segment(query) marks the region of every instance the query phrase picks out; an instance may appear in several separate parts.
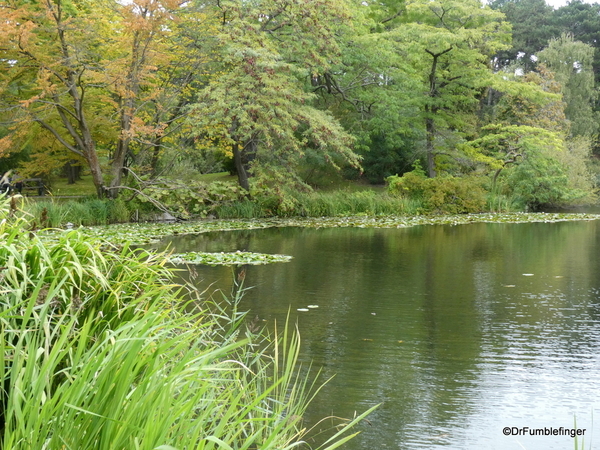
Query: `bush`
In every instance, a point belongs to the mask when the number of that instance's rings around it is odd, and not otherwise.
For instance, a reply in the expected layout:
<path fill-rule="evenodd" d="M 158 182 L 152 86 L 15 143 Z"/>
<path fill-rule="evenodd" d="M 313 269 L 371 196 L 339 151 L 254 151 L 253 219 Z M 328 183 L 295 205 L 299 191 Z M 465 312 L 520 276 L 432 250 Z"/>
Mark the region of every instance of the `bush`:
<path fill-rule="evenodd" d="M 510 168 L 503 173 L 504 189 L 509 193 L 524 207 L 535 209 L 545 205 L 556 205 L 570 200 L 575 191 L 570 188 L 568 176 L 566 168 L 555 158 L 541 154 L 525 158 L 522 163 Z"/>
<path fill-rule="evenodd" d="M 430 212 L 448 214 L 475 213 L 484 211 L 486 206 L 486 192 L 483 186 L 483 179 L 476 177 L 462 177 L 442 176 L 434 178 L 427 178 L 422 170 L 416 169 L 411 172 L 407 172 L 402 177 L 392 176 L 387 178 L 388 192 L 393 195 L 415 200 L 421 202 L 424 212 Z"/>
<path fill-rule="evenodd" d="M 243 199 L 247 193 L 240 187 L 232 183 L 217 181 L 208 184 L 196 181 L 191 181 L 184 184 L 165 178 L 159 178 L 142 188 L 143 195 L 138 195 L 134 201 L 145 206 L 166 208 L 174 214 L 183 218 L 198 217 L 205 217 L 223 205 Z"/>

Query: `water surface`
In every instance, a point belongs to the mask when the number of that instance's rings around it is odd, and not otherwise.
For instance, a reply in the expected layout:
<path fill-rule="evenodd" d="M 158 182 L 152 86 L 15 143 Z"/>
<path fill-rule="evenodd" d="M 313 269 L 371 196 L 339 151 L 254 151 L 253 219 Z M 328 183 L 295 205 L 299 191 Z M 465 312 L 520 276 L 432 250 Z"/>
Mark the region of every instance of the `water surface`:
<path fill-rule="evenodd" d="M 600 441 L 600 436 L 592 436 L 594 414 L 600 421 L 600 330 L 599 221 L 525 224 L 475 224 L 456 226 L 422 226 L 400 229 L 320 229 L 280 228 L 173 237 L 161 243 L 178 251 L 250 251 L 293 255 L 290 263 L 246 267 L 245 286 L 254 286 L 243 299 L 243 306 L 267 322 L 284 321 L 289 309 L 299 324 L 303 342 L 303 359 L 322 369 L 323 378 L 334 376 L 317 398 L 305 418 L 307 424 L 330 414 L 349 418 L 375 404 L 382 404 L 360 427 L 362 434 L 344 448 L 353 449 L 573 449 L 573 440 L 566 436 L 503 436 L 503 427 L 573 428 L 575 416 L 578 428 L 586 428 L 585 448 Z M 201 287 L 231 289 L 232 269 L 195 266 Z M 306 312 L 296 311 L 309 305 L 319 305 Z"/>

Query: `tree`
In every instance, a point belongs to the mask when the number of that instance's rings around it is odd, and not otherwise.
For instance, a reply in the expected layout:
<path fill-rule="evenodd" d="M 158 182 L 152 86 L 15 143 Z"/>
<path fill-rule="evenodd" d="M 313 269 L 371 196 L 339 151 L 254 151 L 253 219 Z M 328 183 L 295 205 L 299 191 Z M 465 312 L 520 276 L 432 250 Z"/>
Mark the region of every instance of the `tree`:
<path fill-rule="evenodd" d="M 508 24 L 503 21 L 503 15 L 483 5 L 477 0 L 436 0 L 432 1 L 414 0 L 407 3 L 407 13 L 404 25 L 393 32 L 397 40 L 401 45 L 406 56 L 420 73 L 423 86 L 423 103 L 422 116 L 425 124 L 427 168 L 428 177 L 436 176 L 436 155 L 440 153 L 440 131 L 447 131 L 451 137 L 460 131 L 467 131 L 474 118 L 478 94 L 491 83 L 492 74 L 489 63 L 491 56 L 508 46 Z"/>
<path fill-rule="evenodd" d="M 122 4 L 115 0 L 96 2 L 89 0 L 47 0 L 36 2 L 14 0 L 0 2 L 0 8 L 7 13 L 7 26 L 0 31 L 0 62 L 3 66 L 0 82 L 1 101 L 9 122 L 15 127 L 29 127 L 30 134 L 39 131 L 27 124 L 37 123 L 69 152 L 83 158 L 91 172 L 99 196 L 118 194 L 124 168 L 134 156 L 132 144 L 139 148 L 144 145 L 159 149 L 169 128 L 183 117 L 183 107 L 190 98 L 189 85 L 199 77 L 194 75 L 201 51 L 181 52 L 183 38 L 177 42 L 171 37 L 178 28 L 178 19 L 181 9 L 178 0 L 135 0 Z M 8 139 L 19 137 L 16 129 Z M 197 15 L 187 15 L 188 20 L 198 19 Z M 101 161 L 110 160 L 103 169 Z M 60 156 L 67 161 L 73 158 Z"/>
<path fill-rule="evenodd" d="M 538 53 L 538 60 L 554 73 L 555 80 L 560 83 L 564 101 L 566 105 L 564 113 L 571 125 L 570 132 L 572 136 L 584 136 L 591 137 L 596 135 L 598 128 L 598 116 L 593 110 L 593 106 L 597 97 L 597 92 L 595 88 L 593 66 L 594 48 L 587 44 L 574 40 L 573 35 L 563 34 L 560 38 L 552 39 L 544 50 Z"/>
<path fill-rule="evenodd" d="M 522 75 L 508 74 L 498 78 L 494 88 L 502 94 L 486 124 L 480 129 L 480 136 L 469 143 L 469 150 L 473 154 L 473 158 L 486 165 L 492 176 L 493 191 L 509 194 L 523 205 L 535 208 L 544 204 L 554 204 L 591 195 L 593 184 L 585 163 L 590 151 L 583 139 L 567 140 L 570 124 L 565 115 L 566 104 L 561 93 L 561 84 L 554 79 L 554 74 L 540 63 L 537 71 Z"/>
<path fill-rule="evenodd" d="M 94 134 L 93 114 L 88 106 L 97 88 L 99 72 L 98 63 L 101 57 L 99 50 L 101 37 L 107 34 L 100 29 L 107 23 L 92 20 L 96 6 L 94 2 L 76 1 L 45 0 L 40 2 L 10 1 L 0 2 L 0 10 L 4 15 L 3 26 L 0 32 L 1 65 L 0 76 L 0 95 L 4 109 L 10 113 L 13 123 L 37 123 L 71 152 L 85 159 L 89 167 L 98 195 L 102 197 L 104 181 Z"/>
<path fill-rule="evenodd" d="M 600 4 L 596 2 L 591 4 L 578 0 L 571 0 L 565 5 L 557 9 L 553 13 L 552 22 L 556 30 L 552 38 L 556 39 L 560 38 L 561 34 L 567 33 L 572 35 L 574 40 L 582 42 L 591 46 L 594 48 L 593 64 L 594 77 L 597 84 L 600 80 L 600 39 Z"/>
<path fill-rule="evenodd" d="M 358 3 L 353 8 L 352 25 L 340 33 L 340 57 L 336 64 L 331 64 L 327 70 L 312 77 L 313 92 L 318 95 L 318 104 L 332 112 L 341 123 L 357 137 L 356 149 L 363 157 L 364 176 L 371 182 L 382 183 L 386 177 L 409 170 L 416 157 L 414 149 L 418 147 L 424 135 L 420 124 L 421 80 L 403 51 L 399 51 L 397 41 L 391 32 L 399 26 L 402 15 L 405 11 L 404 4 L 393 1 Z"/>
<path fill-rule="evenodd" d="M 254 175 L 269 174 L 271 180 L 284 183 L 291 180 L 298 181 L 295 170 L 307 151 L 313 149 L 322 153 L 331 165 L 337 166 L 340 160 L 358 166 L 358 159 L 351 149 L 352 138 L 330 115 L 311 106 L 314 95 L 305 90 L 306 80 L 329 64 L 329 60 L 336 57 L 335 29 L 345 19 L 344 3 L 323 0 L 308 2 L 267 0 L 254 3 L 238 1 L 221 2 L 222 28 L 218 37 L 223 59 L 222 74 L 214 79 L 200 95 L 200 102 L 193 107 L 193 122 L 197 129 L 209 129 L 231 144 L 240 186 L 249 191 L 249 176 Z"/>
<path fill-rule="evenodd" d="M 561 33 L 553 22 L 554 9 L 543 0 L 494 0 L 489 3 L 492 8 L 505 14 L 507 20 L 512 26 L 512 46 L 496 53 L 497 65 L 498 69 L 508 66 L 518 61 L 524 72 L 531 71 L 535 66 L 535 62 L 532 58 L 547 45 L 548 40 Z"/>
<path fill-rule="evenodd" d="M 170 78 L 162 73 L 169 73 L 172 66 L 177 66 L 180 62 L 175 60 L 175 56 L 186 59 L 185 55 L 177 54 L 169 43 L 169 35 L 176 30 L 180 0 L 134 0 L 123 5 L 114 4 L 113 9 L 119 17 L 119 30 L 111 45 L 111 61 L 105 61 L 107 80 L 119 114 L 119 136 L 112 156 L 110 189 L 113 196 L 117 195 L 127 158 L 132 157 L 130 145 L 136 138 L 141 141 L 154 138 L 154 145 L 160 145 L 165 127 L 172 124 L 181 114 L 181 104 L 172 105 L 164 95 L 173 82 L 181 83 L 180 89 L 184 89 L 190 82 L 190 73 L 183 74 L 183 78 Z M 154 110 L 154 114 L 146 114 L 149 109 Z M 155 105 L 154 109 L 146 105 Z"/>

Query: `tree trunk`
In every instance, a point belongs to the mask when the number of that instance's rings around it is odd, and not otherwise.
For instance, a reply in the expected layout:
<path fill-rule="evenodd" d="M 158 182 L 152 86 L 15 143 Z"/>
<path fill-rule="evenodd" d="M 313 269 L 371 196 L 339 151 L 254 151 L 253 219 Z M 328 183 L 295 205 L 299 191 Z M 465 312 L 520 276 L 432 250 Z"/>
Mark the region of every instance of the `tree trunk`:
<path fill-rule="evenodd" d="M 232 146 L 235 167 L 237 172 L 239 185 L 244 189 L 249 192 L 249 179 L 248 174 L 246 170 L 245 164 L 243 162 L 243 149 L 239 149 L 239 145 L 236 141 Z"/>
<path fill-rule="evenodd" d="M 436 176 L 435 163 L 435 149 L 434 145 L 436 129 L 435 126 L 435 116 L 439 110 L 439 106 L 435 106 L 435 101 L 440 95 L 438 87 L 437 69 L 439 57 L 451 51 L 454 47 L 450 47 L 436 54 L 429 50 L 425 50 L 432 58 L 432 62 L 429 77 L 429 91 L 427 95 L 429 98 L 429 104 L 427 104 L 425 108 L 426 116 L 426 138 L 427 166 L 428 176 L 433 179 Z"/>
<path fill-rule="evenodd" d="M 67 178 L 69 184 L 75 184 L 76 181 L 81 179 L 80 171 L 81 173 L 81 167 L 78 161 L 73 159 L 68 161 L 63 168 L 63 173 Z"/>
<path fill-rule="evenodd" d="M 152 146 L 153 150 L 152 151 L 151 164 L 150 162 L 151 172 L 152 176 L 154 177 L 158 175 L 158 164 L 161 150 L 162 146 L 162 136 L 163 135 L 159 136 L 153 141 Z"/>
<path fill-rule="evenodd" d="M 117 198 L 119 189 L 115 188 L 121 185 L 122 181 L 122 176 L 126 157 L 129 150 L 131 127 L 133 115 L 134 102 L 134 98 L 132 97 L 125 100 L 121 115 L 120 128 L 120 135 L 113 158 L 111 165 L 110 197 Z"/>
<path fill-rule="evenodd" d="M 92 176 L 93 181 L 96 188 L 96 191 L 99 198 L 103 198 L 105 195 L 105 190 L 102 172 L 95 148 L 95 145 L 94 148 L 86 153 L 86 159 L 88 163 Z"/>
<path fill-rule="evenodd" d="M 436 178 L 435 161 L 435 150 L 434 146 L 435 132 L 435 123 L 433 117 L 428 117 L 426 120 L 426 142 L 427 164 L 427 173 L 429 178 Z"/>

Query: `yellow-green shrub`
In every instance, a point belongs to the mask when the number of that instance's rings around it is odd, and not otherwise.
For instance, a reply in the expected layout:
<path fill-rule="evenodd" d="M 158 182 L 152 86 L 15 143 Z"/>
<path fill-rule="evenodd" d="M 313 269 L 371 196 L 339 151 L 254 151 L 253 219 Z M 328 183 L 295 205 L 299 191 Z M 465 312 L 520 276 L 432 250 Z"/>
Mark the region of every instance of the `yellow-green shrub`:
<path fill-rule="evenodd" d="M 486 192 L 483 187 L 482 179 L 475 177 L 464 177 L 442 176 L 434 178 L 427 178 L 422 170 L 416 169 L 414 171 L 406 173 L 401 177 L 397 176 L 387 177 L 388 190 L 390 194 L 420 201 L 425 212 L 429 212 L 449 214 L 472 213 L 485 211 L 486 199 Z"/>

